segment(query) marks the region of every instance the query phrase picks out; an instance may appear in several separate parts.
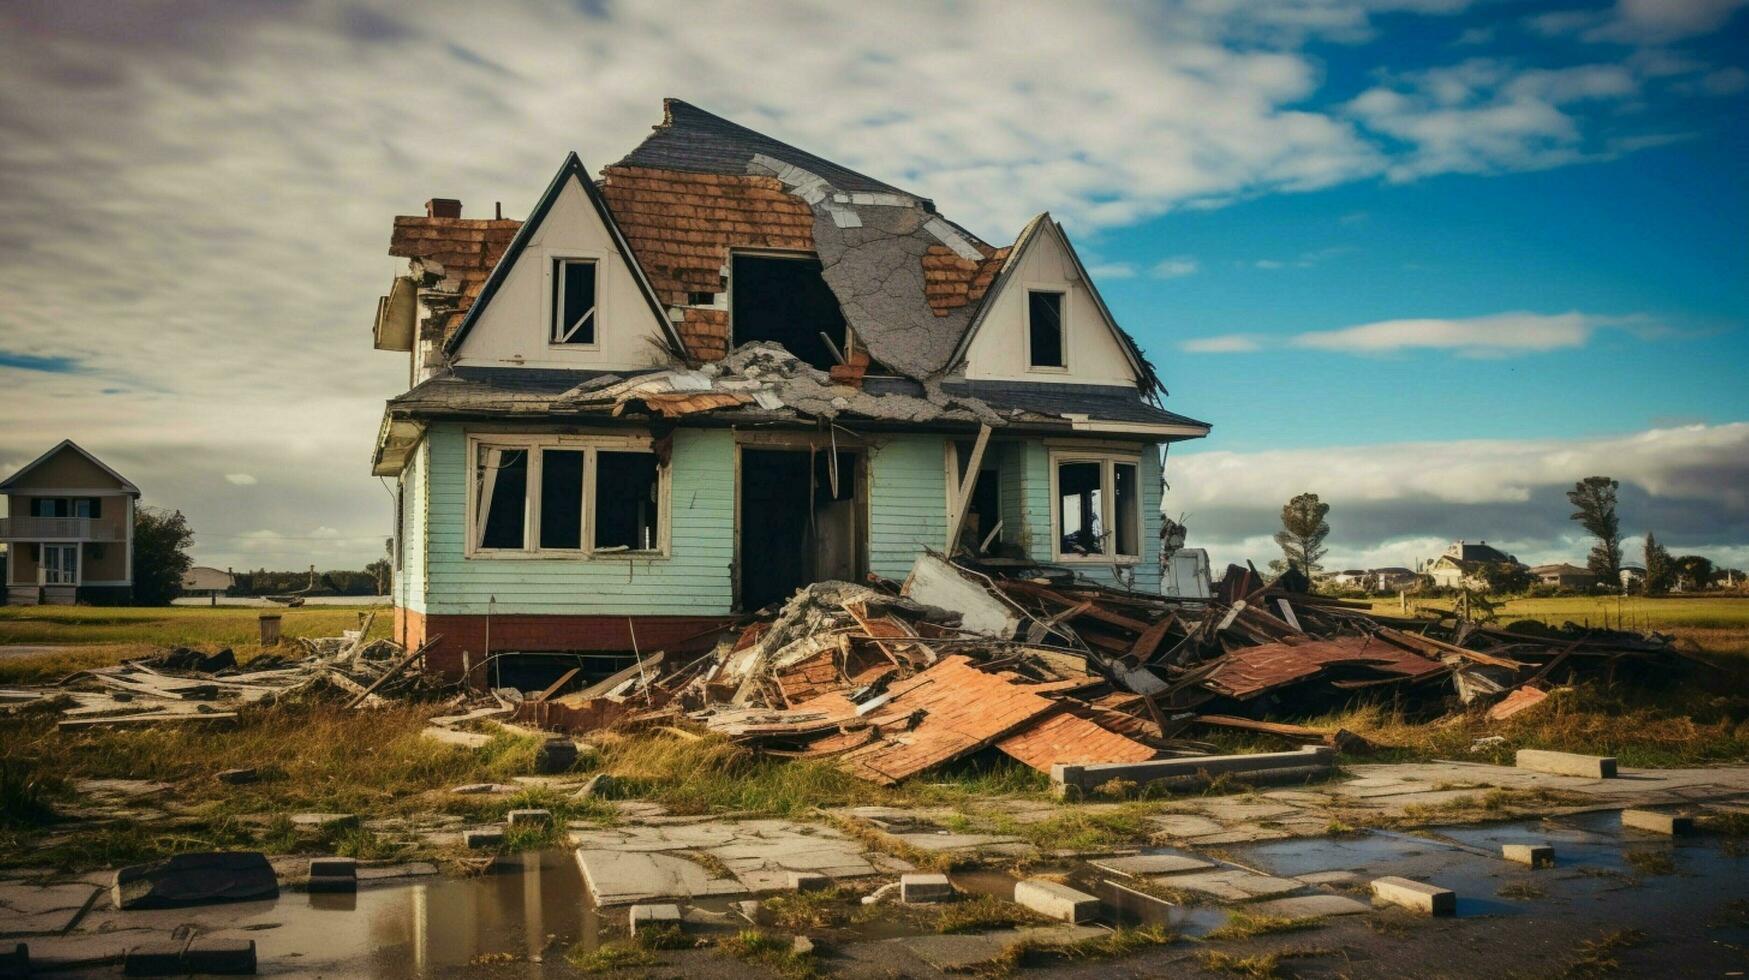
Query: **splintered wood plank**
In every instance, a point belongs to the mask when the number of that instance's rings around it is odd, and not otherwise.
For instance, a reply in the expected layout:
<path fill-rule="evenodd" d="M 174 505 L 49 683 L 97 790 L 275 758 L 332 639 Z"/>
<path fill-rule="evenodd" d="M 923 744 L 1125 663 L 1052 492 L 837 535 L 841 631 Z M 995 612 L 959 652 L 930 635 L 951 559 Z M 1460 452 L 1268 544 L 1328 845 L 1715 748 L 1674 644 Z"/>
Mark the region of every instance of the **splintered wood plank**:
<path fill-rule="evenodd" d="M 1053 764 L 1083 764 L 1117 762 L 1140 762 L 1154 759 L 1157 754 L 1153 748 L 1124 736 L 1067 710 L 1062 710 L 994 743 L 999 750 L 1034 768 L 1049 773 Z"/>

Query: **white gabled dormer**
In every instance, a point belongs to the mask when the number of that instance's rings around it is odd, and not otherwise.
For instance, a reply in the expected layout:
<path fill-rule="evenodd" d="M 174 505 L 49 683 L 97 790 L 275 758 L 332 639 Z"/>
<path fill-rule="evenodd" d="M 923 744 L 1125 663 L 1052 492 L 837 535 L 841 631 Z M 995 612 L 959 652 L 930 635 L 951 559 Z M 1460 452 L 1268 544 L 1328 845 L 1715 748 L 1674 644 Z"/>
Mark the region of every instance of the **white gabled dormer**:
<path fill-rule="evenodd" d="M 609 370 L 639 370 L 659 366 L 684 349 L 578 157 L 572 153 L 492 272 L 446 349 L 458 366 Z"/>
<path fill-rule="evenodd" d="M 968 380 L 995 380 L 1139 387 L 1144 374 L 1139 358 L 1115 323 L 1061 227 L 1045 213 L 1034 218 L 1021 233 L 966 334 L 960 354 Z"/>

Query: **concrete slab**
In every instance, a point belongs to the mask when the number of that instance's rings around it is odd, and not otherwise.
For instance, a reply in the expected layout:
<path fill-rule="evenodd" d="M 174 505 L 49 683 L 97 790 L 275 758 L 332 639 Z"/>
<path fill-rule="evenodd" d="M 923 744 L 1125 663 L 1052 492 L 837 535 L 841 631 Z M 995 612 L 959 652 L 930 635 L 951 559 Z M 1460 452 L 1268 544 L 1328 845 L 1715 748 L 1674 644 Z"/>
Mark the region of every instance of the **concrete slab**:
<path fill-rule="evenodd" d="M 1147 817 L 1148 821 L 1156 827 L 1159 834 L 1171 838 L 1193 838 L 1198 836 L 1223 832 L 1225 828 L 1221 823 L 1201 815 L 1181 813 L 1166 813 Z"/>
<path fill-rule="evenodd" d="M 1371 883 L 1374 896 L 1384 902 L 1431 915 L 1452 915 L 1456 909 L 1456 894 L 1452 890 L 1404 878 L 1391 876 L 1377 879 Z"/>
<path fill-rule="evenodd" d="M 1615 778 L 1617 774 L 1617 760 L 1612 757 L 1590 756 L 1571 753 L 1529 749 L 1521 749 L 1516 753 L 1515 763 L 1518 768 L 1554 774 L 1597 779 Z"/>
<path fill-rule="evenodd" d="M 900 901 L 910 904 L 946 901 L 952 899 L 955 893 L 952 885 L 945 874 L 927 874 L 920 873 L 903 875 L 900 880 Z"/>
<path fill-rule="evenodd" d="M 1017 837 L 982 834 L 943 832 L 929 833 L 902 833 L 892 835 L 897 839 L 912 847 L 926 851 L 939 851 L 977 849 L 994 846 L 1021 843 L 1021 839 Z"/>
<path fill-rule="evenodd" d="M 12 937 L 62 933 L 72 925 L 101 889 L 87 883 L 36 885 L 13 881 L 0 884 L 0 936 Z"/>
<path fill-rule="evenodd" d="M 1247 910 L 1258 914 L 1290 919 L 1307 919 L 1363 913 L 1370 911 L 1370 905 L 1351 898 L 1337 895 L 1306 895 L 1269 900 L 1247 906 Z"/>
<path fill-rule="evenodd" d="M 1658 834 L 1672 836 L 1692 833 L 1694 825 L 1692 816 L 1648 810 L 1628 809 L 1621 812 L 1622 827 Z"/>
<path fill-rule="evenodd" d="M 1541 844 L 1504 844 L 1502 848 L 1502 855 L 1505 860 L 1535 868 L 1553 867 L 1555 862 L 1553 845 Z"/>
<path fill-rule="evenodd" d="M 1013 897 L 1015 902 L 1044 916 L 1073 924 L 1089 921 L 1098 914 L 1100 904 L 1097 897 L 1048 879 L 1026 879 L 1016 883 Z"/>
<path fill-rule="evenodd" d="M 111 901 L 117 909 L 166 908 L 209 903 L 242 901 L 275 897 L 278 893 L 277 878 L 273 868 L 264 855 L 256 852 L 197 852 L 177 855 L 159 861 L 117 869 L 111 887 Z"/>
<path fill-rule="evenodd" d="M 1161 876 L 1150 879 L 1164 886 L 1207 894 L 1226 901 L 1239 902 L 1262 898 L 1282 896 L 1303 888 L 1303 883 L 1293 879 L 1286 879 L 1257 874 L 1239 869 L 1222 870 Z"/>
<path fill-rule="evenodd" d="M 1358 879 L 1359 875 L 1355 872 L 1347 870 L 1332 870 L 1309 873 L 1296 876 L 1298 880 L 1310 885 L 1335 885 L 1346 884 Z"/>
<path fill-rule="evenodd" d="M 1090 862 L 1095 868 L 1120 875 L 1134 876 L 1161 875 L 1214 867 L 1213 862 L 1190 856 L 1166 854 L 1124 856 L 1100 859 Z"/>
<path fill-rule="evenodd" d="M 552 815 L 549 810 L 540 808 L 510 810 L 506 815 L 506 825 L 510 827 L 541 827 L 550 826 L 552 822 Z"/>
<path fill-rule="evenodd" d="M 747 889 L 734 879 L 715 877 L 701 865 L 685 858 L 668 854 L 581 849 L 576 850 L 576 858 L 590 892 L 598 905 L 607 906 L 645 902 L 657 899 L 690 898 L 711 895 L 730 895 L 746 893 Z"/>
<path fill-rule="evenodd" d="M 876 960 L 889 967 L 895 956 L 913 955 L 934 969 L 947 973 L 971 971 L 1000 957 L 1014 944 L 1025 942 L 1071 943 L 1107 934 L 1105 930 L 1097 927 L 1064 925 L 963 935 L 929 935 L 879 941 L 873 945 L 882 949 Z"/>
<path fill-rule="evenodd" d="M 318 833 L 355 827 L 359 825 L 359 817 L 355 814 L 323 812 L 305 812 L 291 815 L 290 821 L 296 831 L 310 833 Z"/>

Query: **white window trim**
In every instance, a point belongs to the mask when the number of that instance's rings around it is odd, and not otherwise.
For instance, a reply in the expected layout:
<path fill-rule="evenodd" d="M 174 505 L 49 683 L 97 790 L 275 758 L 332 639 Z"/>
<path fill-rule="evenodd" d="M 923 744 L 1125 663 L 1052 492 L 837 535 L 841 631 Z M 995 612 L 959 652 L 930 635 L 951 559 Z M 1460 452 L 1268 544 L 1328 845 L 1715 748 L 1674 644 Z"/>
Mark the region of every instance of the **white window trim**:
<path fill-rule="evenodd" d="M 569 250 L 542 251 L 543 269 L 543 302 L 547 312 L 545 332 L 547 348 L 556 350 L 601 351 L 604 325 L 605 274 L 608 257 L 600 252 Z M 595 285 L 595 303 L 592 314 L 593 318 L 594 342 L 586 344 L 564 342 L 557 339 L 559 332 L 559 318 L 563 309 L 563 298 L 559 290 L 563 281 L 555 282 L 555 268 L 558 263 L 567 261 L 592 263 L 594 267 Z"/>
<path fill-rule="evenodd" d="M 1116 528 L 1115 464 L 1136 465 L 1137 484 L 1134 504 L 1138 551 L 1146 551 L 1142 506 L 1144 496 L 1139 455 L 1130 453 L 1107 453 L 1076 451 L 1052 451 L 1048 458 L 1051 519 L 1051 549 L 1054 562 L 1067 564 L 1134 565 L 1142 562 L 1143 555 L 1119 555 L 1114 553 Z M 1101 521 L 1105 531 L 1102 547 L 1104 552 L 1098 555 L 1065 554 L 1062 550 L 1062 519 L 1059 479 L 1060 466 L 1067 463 L 1096 463 L 1101 465 Z"/>
<path fill-rule="evenodd" d="M 1064 283 L 1029 282 L 1021 284 L 1024 290 L 1021 314 L 1022 326 L 1022 341 L 1025 373 L 1061 375 L 1070 374 L 1073 362 L 1071 347 L 1071 287 Z M 1062 297 L 1059 309 L 1059 327 L 1063 366 L 1034 366 L 1031 348 L 1031 309 L 1030 296 L 1037 292 L 1055 293 Z"/>
<path fill-rule="evenodd" d="M 77 587 L 83 584 L 82 579 L 85 564 L 82 545 L 76 544 L 65 544 L 43 543 L 39 545 L 37 568 L 37 584 L 43 586 L 70 586 Z M 47 580 L 49 570 L 48 553 L 50 549 L 59 549 L 73 552 L 73 582 L 51 582 Z"/>
<path fill-rule="evenodd" d="M 653 439 L 642 435 L 606 436 L 546 435 L 523 435 L 483 432 L 469 435 L 466 442 L 465 558 L 532 559 L 644 560 L 671 557 L 671 466 L 659 463 L 657 470 L 657 548 L 653 550 L 624 550 L 596 551 L 593 543 L 595 523 L 596 456 L 600 451 L 654 452 Z M 478 455 L 481 447 L 530 451 L 524 506 L 524 543 L 520 549 L 478 547 L 479 518 L 483 511 L 476 474 Z M 539 548 L 541 466 L 543 448 L 585 452 L 579 549 Z"/>

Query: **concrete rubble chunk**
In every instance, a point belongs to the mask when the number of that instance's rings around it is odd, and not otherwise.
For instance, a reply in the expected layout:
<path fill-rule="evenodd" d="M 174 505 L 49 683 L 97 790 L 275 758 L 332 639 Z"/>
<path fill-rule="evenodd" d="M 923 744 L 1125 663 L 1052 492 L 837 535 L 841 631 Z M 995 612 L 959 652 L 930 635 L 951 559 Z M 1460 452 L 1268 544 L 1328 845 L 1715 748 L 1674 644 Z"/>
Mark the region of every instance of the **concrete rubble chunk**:
<path fill-rule="evenodd" d="M 1647 810 L 1629 809 L 1621 811 L 1622 827 L 1668 836 L 1685 835 L 1693 832 L 1694 822 L 1691 816 Z"/>
<path fill-rule="evenodd" d="M 510 810 L 506 816 L 506 825 L 510 827 L 529 826 L 550 826 L 552 822 L 552 816 L 550 810 L 539 808 Z"/>
<path fill-rule="evenodd" d="M 128 948 L 123 958 L 123 974 L 127 976 L 170 976 L 186 973 L 182 959 L 184 944 L 180 942 L 157 942 Z"/>
<path fill-rule="evenodd" d="M 1597 779 L 1617 777 L 1617 760 L 1613 758 L 1543 750 L 1521 749 L 1516 753 L 1515 764 L 1518 768 L 1553 774 Z"/>
<path fill-rule="evenodd" d="M 495 849 L 503 844 L 505 838 L 504 829 L 497 827 L 488 828 L 473 828 L 462 831 L 462 841 L 465 847 L 472 849 Z"/>
<path fill-rule="evenodd" d="M 223 975 L 254 975 L 257 971 L 257 951 L 253 940 L 196 937 L 183 952 L 183 964 L 186 972 L 196 974 Z"/>
<path fill-rule="evenodd" d="M 900 881 L 900 897 L 902 902 L 909 904 L 935 902 L 951 900 L 955 894 L 953 885 L 944 874 L 917 873 L 902 875 Z"/>
<path fill-rule="evenodd" d="M 832 885 L 832 879 L 826 875 L 812 872 L 797 872 L 791 871 L 788 876 L 789 889 L 799 892 L 810 892 L 828 890 Z"/>
<path fill-rule="evenodd" d="M 1523 844 L 1505 844 L 1502 848 L 1502 855 L 1505 860 L 1535 868 L 1553 867 L 1555 862 L 1553 845 Z"/>
<path fill-rule="evenodd" d="M 1181 855 L 1155 854 L 1151 855 L 1133 855 L 1099 859 L 1091 862 L 1095 868 L 1117 874 L 1132 876 L 1163 875 L 1214 867 L 1213 863 L 1204 859 Z"/>
<path fill-rule="evenodd" d="M 1260 915 L 1290 919 L 1305 919 L 1363 913 L 1371 910 L 1367 904 L 1345 896 L 1320 894 L 1289 897 L 1260 902 L 1246 907 L 1247 911 Z"/>
<path fill-rule="evenodd" d="M 810 938 L 804 935 L 797 935 L 792 939 L 791 953 L 796 956 L 807 956 L 813 954 L 815 950 L 815 944 Z"/>
<path fill-rule="evenodd" d="M 357 867 L 355 859 L 344 857 L 318 857 L 310 860 L 306 888 L 310 892 L 350 892 L 357 890 Z"/>
<path fill-rule="evenodd" d="M 629 913 L 630 931 L 634 937 L 641 928 L 650 927 L 659 928 L 667 926 L 679 927 L 681 922 L 681 914 L 678 904 L 638 904 L 631 907 Z"/>
<path fill-rule="evenodd" d="M 548 775 L 567 772 L 573 768 L 579 756 L 578 744 L 567 738 L 553 738 L 546 741 L 536 750 L 535 767 L 537 773 Z"/>
<path fill-rule="evenodd" d="M 1330 746 L 1306 745 L 1296 751 L 1166 759 L 1132 763 L 1056 764 L 1051 767 L 1052 788 L 1059 797 L 1076 797 L 1115 779 L 1146 785 L 1157 782 L 1194 781 L 1229 774 L 1256 781 L 1284 776 L 1295 778 L 1312 776 L 1335 767 L 1336 750 Z"/>
<path fill-rule="evenodd" d="M 1044 916 L 1077 925 L 1093 918 L 1099 913 L 1100 901 L 1094 896 L 1051 880 L 1034 878 L 1020 881 L 1015 884 L 1013 898 L 1015 902 Z"/>
<path fill-rule="evenodd" d="M 264 855 L 258 852 L 200 852 L 177 855 L 155 862 L 116 870 L 111 889 L 113 903 L 117 909 L 147 909 L 272 898 L 278 896 L 278 883 L 272 866 Z"/>
<path fill-rule="evenodd" d="M 1384 902 L 1426 914 L 1438 916 L 1454 914 L 1456 909 L 1456 893 L 1452 890 L 1400 877 L 1389 876 L 1374 880 L 1371 885 L 1374 896 Z"/>

